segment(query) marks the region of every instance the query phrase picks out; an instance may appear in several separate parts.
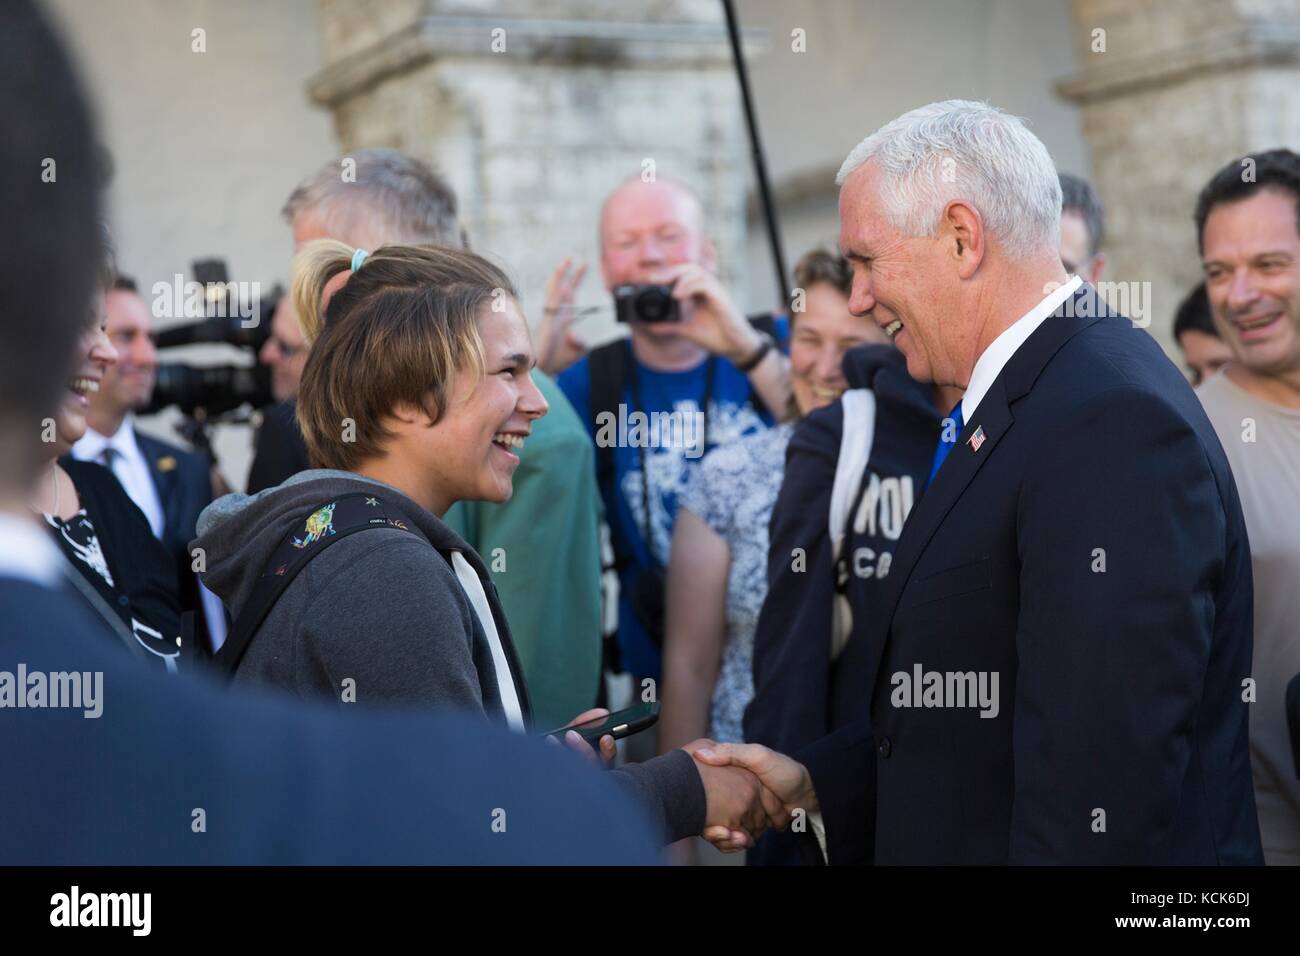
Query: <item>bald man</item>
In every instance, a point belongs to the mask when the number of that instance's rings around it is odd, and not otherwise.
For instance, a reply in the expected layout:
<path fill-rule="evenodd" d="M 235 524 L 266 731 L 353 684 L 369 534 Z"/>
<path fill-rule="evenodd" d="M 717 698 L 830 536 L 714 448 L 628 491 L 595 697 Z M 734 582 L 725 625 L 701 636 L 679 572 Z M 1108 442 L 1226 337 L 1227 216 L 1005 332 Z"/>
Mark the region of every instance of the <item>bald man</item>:
<path fill-rule="evenodd" d="M 621 184 L 603 203 L 599 224 L 601 276 L 607 291 L 623 285 L 670 285 L 681 319 L 669 322 L 627 321 L 630 335 L 580 358 L 583 345 L 571 331 L 573 297 L 587 267 L 565 259 L 552 277 L 537 349 L 544 368 L 561 372 L 557 382 L 588 427 L 597 449 L 597 475 L 609 522 L 620 581 L 618 639 L 621 668 L 637 679 L 659 679 L 663 621 L 663 581 L 678 496 L 704 452 L 774 424 L 771 409 L 782 415 L 789 402 L 787 363 L 773 338 L 785 336 L 784 322 L 773 324 L 773 333 L 761 332 L 747 320 L 716 275 L 717 250 L 705 231 L 701 203 L 688 186 L 662 177 L 652 183 L 635 178 Z"/>

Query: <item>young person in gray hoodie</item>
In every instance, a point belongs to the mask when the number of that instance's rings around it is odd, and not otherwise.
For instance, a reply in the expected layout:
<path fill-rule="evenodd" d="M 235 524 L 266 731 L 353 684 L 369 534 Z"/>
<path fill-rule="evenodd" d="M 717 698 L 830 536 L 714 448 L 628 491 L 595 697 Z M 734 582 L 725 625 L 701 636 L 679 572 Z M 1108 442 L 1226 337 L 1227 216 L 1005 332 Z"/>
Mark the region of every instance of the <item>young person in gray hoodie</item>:
<path fill-rule="evenodd" d="M 303 697 L 379 705 L 472 711 L 523 732 L 530 727 L 528 696 L 507 623 L 482 559 L 439 519 L 456 500 L 504 501 L 532 422 L 546 413 L 548 405 L 528 375 L 534 362 L 529 334 L 508 278 L 496 266 L 467 251 L 429 246 L 385 246 L 370 255 L 331 240 L 309 242 L 294 260 L 293 300 L 311 349 L 298 397 L 297 414 L 313 463 L 319 465 L 255 496 L 229 495 L 216 501 L 201 515 L 192 552 L 204 556 L 204 583 L 223 599 L 235 622 L 231 639 L 238 644 L 241 616 L 258 599 L 260 579 L 281 575 L 303 552 L 335 535 L 334 518 L 348 512 L 375 515 L 363 532 L 340 534 L 294 574 L 236 656 L 228 659 L 236 684 L 271 684 Z M 721 821 L 756 835 L 767 825 L 763 790 L 746 770 L 705 766 L 691 757 L 687 748 L 613 772 L 651 810 L 667 840 L 675 840 Z M 603 739 L 601 756 L 612 757 L 613 740 Z M 571 733 L 570 746 L 587 747 Z"/>

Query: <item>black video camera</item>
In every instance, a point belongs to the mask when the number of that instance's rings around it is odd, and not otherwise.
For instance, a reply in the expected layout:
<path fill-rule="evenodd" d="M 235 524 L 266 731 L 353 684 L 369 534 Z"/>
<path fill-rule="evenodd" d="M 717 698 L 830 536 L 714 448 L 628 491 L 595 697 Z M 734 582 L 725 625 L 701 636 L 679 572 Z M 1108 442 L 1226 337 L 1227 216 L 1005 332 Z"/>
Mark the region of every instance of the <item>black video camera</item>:
<path fill-rule="evenodd" d="M 626 323 L 634 319 L 648 323 L 679 322 L 681 318 L 677 300 L 672 297 L 672 286 L 660 284 L 624 284 L 614 287 L 613 294 L 615 299 L 616 321 Z"/>
<path fill-rule="evenodd" d="M 156 348 L 163 349 L 201 343 L 225 344 L 252 354 L 254 363 L 196 366 L 181 362 L 159 363 L 153 396 L 142 414 L 152 414 L 175 405 L 185 416 L 176 429 L 200 450 L 212 457 L 208 427 L 218 421 L 239 422 L 248 416 L 236 417 L 232 414 L 246 405 L 255 410 L 272 403 L 269 368 L 259 362 L 258 352 L 270 336 L 271 319 L 285 291 L 277 284 L 265 295 L 255 283 L 251 294 L 244 293 L 242 284 L 230 283 L 224 260 L 211 259 L 192 262 L 194 281 L 181 286 L 178 275 L 174 289 L 154 290 L 172 296 L 171 314 L 194 317 L 199 320 L 161 330 L 154 337 Z"/>

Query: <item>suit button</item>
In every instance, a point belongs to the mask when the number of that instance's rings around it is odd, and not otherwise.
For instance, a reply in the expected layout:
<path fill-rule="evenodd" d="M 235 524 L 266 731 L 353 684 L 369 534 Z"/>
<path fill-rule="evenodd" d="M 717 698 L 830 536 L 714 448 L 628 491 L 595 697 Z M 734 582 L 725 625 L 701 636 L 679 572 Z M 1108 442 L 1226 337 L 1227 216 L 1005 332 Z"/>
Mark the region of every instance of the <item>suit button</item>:
<path fill-rule="evenodd" d="M 884 737 L 879 740 L 878 747 L 878 752 L 881 758 L 889 758 L 892 751 L 892 747 L 890 739 L 888 737 Z"/>
<path fill-rule="evenodd" d="M 117 600 L 120 606 L 125 607 L 129 605 L 129 598 L 124 595 L 120 595 Z"/>

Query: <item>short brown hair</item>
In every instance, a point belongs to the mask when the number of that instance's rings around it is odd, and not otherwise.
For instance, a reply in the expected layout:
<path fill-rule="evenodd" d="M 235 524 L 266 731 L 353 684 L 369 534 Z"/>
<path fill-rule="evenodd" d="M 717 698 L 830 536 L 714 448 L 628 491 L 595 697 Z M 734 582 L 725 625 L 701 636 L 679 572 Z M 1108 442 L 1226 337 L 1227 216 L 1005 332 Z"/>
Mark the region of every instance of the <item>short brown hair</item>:
<path fill-rule="evenodd" d="M 516 297 L 505 272 L 475 253 L 446 247 L 389 245 L 372 252 L 333 295 L 322 315 L 321 304 L 325 287 L 335 275 L 350 270 L 354 249 L 332 239 L 307 243 L 294 259 L 292 294 L 305 338 L 312 343 L 298 394 L 297 415 L 313 466 L 351 470 L 382 452 L 382 443 L 392 435 L 382 423 L 398 403 L 418 404 L 436 423 L 446 411 L 455 372 L 464 367 L 483 373 L 485 358 L 477 323 L 480 310 L 504 296 Z"/>
<path fill-rule="evenodd" d="M 817 248 L 803 255 L 796 264 L 794 270 L 795 288 L 806 292 L 814 286 L 822 283 L 829 284 L 847 298 L 851 295 L 852 271 L 850 263 L 840 254 L 824 248 Z M 791 301 L 790 305 L 791 323 L 798 320 Z"/>

